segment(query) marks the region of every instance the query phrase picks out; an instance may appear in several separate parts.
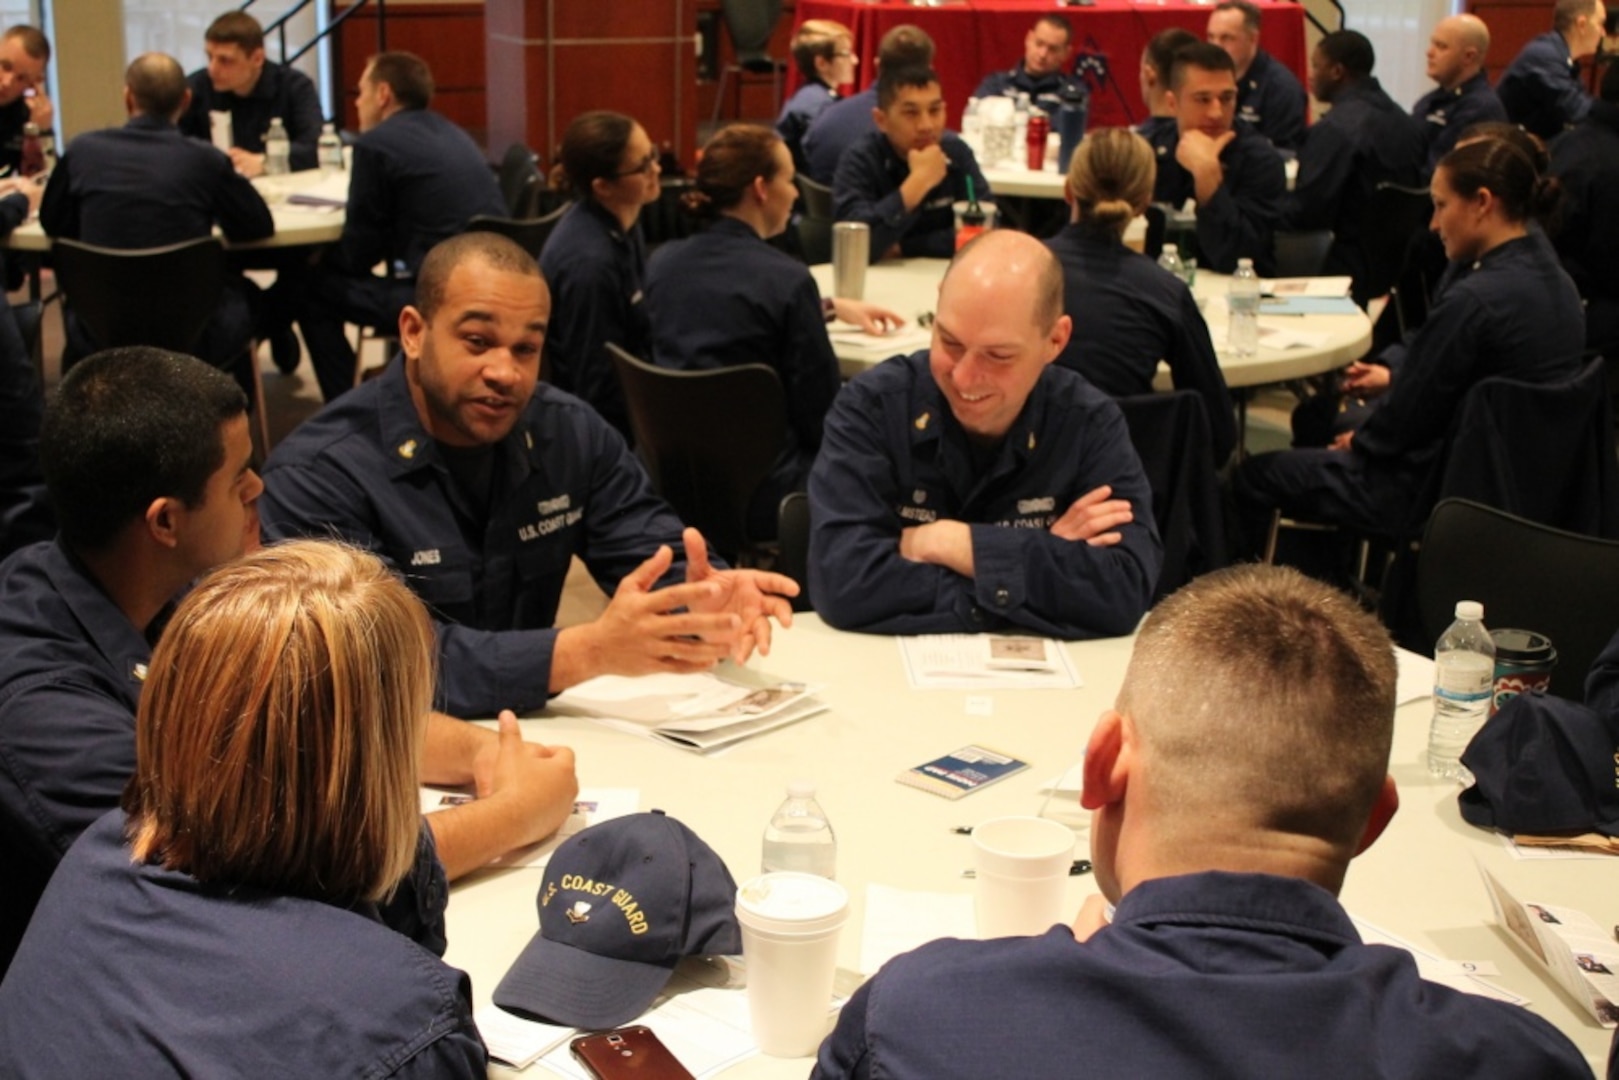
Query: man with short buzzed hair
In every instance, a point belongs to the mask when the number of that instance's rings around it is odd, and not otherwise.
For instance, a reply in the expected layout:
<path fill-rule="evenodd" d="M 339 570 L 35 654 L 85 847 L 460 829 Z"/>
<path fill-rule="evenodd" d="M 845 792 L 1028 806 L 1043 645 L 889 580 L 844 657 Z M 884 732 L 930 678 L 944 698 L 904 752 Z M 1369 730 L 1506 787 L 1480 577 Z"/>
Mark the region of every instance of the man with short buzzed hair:
<path fill-rule="evenodd" d="M 1547 142 L 1583 119 L 1590 108 L 1591 98 L 1579 78 L 1579 59 L 1595 52 L 1604 38 L 1606 14 L 1605 0 L 1556 0 L 1553 29 L 1532 39 L 1519 53 L 1497 82 L 1497 93 L 1509 119 Z"/>
<path fill-rule="evenodd" d="M 1017 91 L 1027 94 L 1035 107 L 1053 115 L 1067 101 L 1085 101 L 1088 97 L 1088 90 L 1084 80 L 1066 70 L 1073 51 L 1073 27 L 1067 18 L 1054 12 L 1041 16 L 1026 34 L 1025 55 L 1014 68 L 995 71 L 985 76 L 972 96 L 982 99 Z"/>
<path fill-rule="evenodd" d="M 356 357 L 345 322 L 391 332 L 414 294 L 416 273 L 427 252 L 439 242 L 462 231 L 473 215 L 505 216 L 506 205 L 482 151 L 462 128 L 430 108 L 435 86 L 432 73 L 420 56 L 395 50 L 372 56 L 359 78 L 356 105 L 361 135 L 354 145 L 344 229 L 338 242 L 299 284 L 300 292 L 293 302 L 323 398 L 329 402 L 354 385 Z M 385 268 L 381 277 L 372 271 L 379 263 Z"/>
<path fill-rule="evenodd" d="M 1068 639 L 1124 634 L 1133 629 L 1150 602 L 1163 551 L 1152 517 L 1150 490 L 1117 405 L 1070 369 L 1054 365 L 1073 329 L 1063 310 L 1062 268 L 1049 249 L 1028 234 L 999 229 L 977 238 L 954 257 L 941 285 L 931 349 L 892 359 L 855 378 L 834 401 L 808 485 L 813 519 L 808 569 L 814 606 L 824 620 L 837 628 L 889 634 L 991 631 L 1013 627 Z"/>
<path fill-rule="evenodd" d="M 1149 114 L 1135 129 L 1150 141 L 1157 135 L 1164 136 L 1174 131 L 1176 123 L 1173 107 L 1169 103 L 1168 96 L 1174 59 L 1179 50 L 1198 41 L 1196 36 L 1182 28 L 1172 27 L 1155 34 L 1143 49 L 1139 78 L 1142 97 Z"/>
<path fill-rule="evenodd" d="M 875 130 L 872 111 L 877 107 L 878 83 L 883 68 L 912 67 L 931 67 L 934 60 L 935 44 L 927 33 L 914 25 L 902 24 L 887 31 L 879 43 L 873 81 L 867 88 L 824 108 L 805 133 L 802 142 L 806 176 L 826 186 L 831 185 L 843 152 L 867 133 Z"/>
<path fill-rule="evenodd" d="M 437 244 L 421 261 L 414 300 L 398 318 L 402 358 L 304 423 L 277 446 L 266 467 L 262 512 L 269 537 L 338 537 L 385 558 L 427 604 L 438 626 L 440 699 L 452 714 L 487 717 L 497 709 L 535 710 L 560 691 L 597 675 L 703 671 L 728 656 L 743 663 L 756 647 L 768 653 L 771 616 L 789 623 L 793 581 L 780 575 L 713 565 L 698 530 L 685 528 L 653 491 L 645 471 L 616 430 L 583 402 L 537 379 L 551 308 L 549 288 L 533 256 L 504 236 L 473 230 Z M 602 616 L 590 623 L 556 629 L 557 608 L 575 555 L 613 596 Z"/>
<path fill-rule="evenodd" d="M 46 234 L 122 250 L 154 248 L 210 236 L 216 224 L 235 243 L 263 239 L 274 233 L 274 221 L 262 197 L 222 151 L 181 134 L 175 124 L 191 98 L 183 71 L 173 58 L 161 53 L 148 53 L 136 58 L 125 71 L 124 103 L 130 117 L 124 126 L 86 133 L 75 138 L 53 172 L 40 208 L 40 222 Z M 230 371 L 250 397 L 256 388 L 247 349 L 252 336 L 252 284 L 234 275 L 194 350 L 199 357 Z M 75 359 L 101 348 L 75 318 L 68 324 L 69 352 Z"/>
<path fill-rule="evenodd" d="M 1484 21 L 1472 13 L 1446 17 L 1434 27 L 1426 54 L 1427 75 L 1437 83 L 1437 87 L 1420 99 L 1412 109 L 1412 115 L 1423 121 L 1427 140 L 1426 175 L 1431 175 L 1439 159 L 1452 149 L 1463 131 L 1475 123 L 1507 121 L 1507 113 L 1483 69 L 1490 44 L 1489 30 Z"/>
<path fill-rule="evenodd" d="M 1379 183 L 1388 182 L 1412 188 L 1420 183 L 1425 153 L 1424 135 L 1419 123 L 1385 93 L 1373 72 L 1376 54 L 1369 39 L 1355 31 L 1343 30 L 1324 35 L 1311 54 L 1311 86 L 1317 99 L 1332 104 L 1331 110 L 1311 128 L 1300 156 L 1297 180 L 1282 202 L 1281 228 L 1291 230 L 1331 230 L 1334 239 L 1326 254 L 1325 273 L 1349 275 L 1353 280 L 1352 297 L 1364 307 L 1373 297 L 1385 294 L 1399 267 L 1373 265 L 1365 245 L 1367 233 L 1385 224 L 1367 218 Z"/>
<path fill-rule="evenodd" d="M 265 138 L 273 119 L 281 119 L 290 144 L 290 168 L 296 170 L 315 168 L 322 123 L 318 93 L 312 80 L 300 70 L 266 60 L 263 29 L 257 20 L 245 11 L 232 10 L 218 16 L 204 33 L 208 65 L 188 76 L 192 102 L 178 125 L 183 134 L 208 141 L 212 136 L 212 114 L 228 114 L 231 126 L 230 158 L 238 171 L 250 178 L 265 172 Z"/>
<path fill-rule="evenodd" d="M 1512 1080 L 1590 1076 L 1579 1050 L 1550 1022 L 1521 1007 L 1426 982 L 1405 950 L 1365 945 L 1338 897 L 1352 859 L 1376 841 L 1398 808 L 1398 794 L 1389 772 L 1398 668 L 1389 634 L 1350 597 L 1287 568 L 1246 564 L 1200 577 L 1158 604 L 1140 628 L 1116 702 L 1092 728 L 1083 757 L 1082 805 L 1092 812 L 1089 837 L 1097 887 L 1071 926 L 1055 925 L 1040 935 L 983 941 L 939 940 L 891 960 L 849 999 L 820 1050 L 812 1080 L 979 1080 L 1079 1076 L 1174 1078 L 1219 1076 L 1414 1080 L 1462 1074 Z"/>
<path fill-rule="evenodd" d="M 1207 24 L 1207 41 L 1224 49 L 1233 59 L 1238 87 L 1237 117 L 1253 126 L 1279 149 L 1296 151 L 1304 142 L 1307 104 L 1303 88 L 1295 74 L 1259 46 L 1262 16 L 1259 8 L 1248 0 L 1225 0 L 1214 7 Z"/>

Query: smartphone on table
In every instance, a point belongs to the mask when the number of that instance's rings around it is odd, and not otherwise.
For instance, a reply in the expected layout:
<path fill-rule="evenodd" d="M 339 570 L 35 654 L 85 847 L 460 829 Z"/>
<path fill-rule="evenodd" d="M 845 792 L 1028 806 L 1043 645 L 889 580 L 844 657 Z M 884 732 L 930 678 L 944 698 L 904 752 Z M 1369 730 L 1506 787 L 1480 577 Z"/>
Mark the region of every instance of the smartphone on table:
<path fill-rule="evenodd" d="M 573 1039 L 569 1046 L 572 1054 L 591 1076 L 599 1080 L 695 1080 L 693 1074 L 688 1071 L 648 1027 L 635 1025 Z"/>

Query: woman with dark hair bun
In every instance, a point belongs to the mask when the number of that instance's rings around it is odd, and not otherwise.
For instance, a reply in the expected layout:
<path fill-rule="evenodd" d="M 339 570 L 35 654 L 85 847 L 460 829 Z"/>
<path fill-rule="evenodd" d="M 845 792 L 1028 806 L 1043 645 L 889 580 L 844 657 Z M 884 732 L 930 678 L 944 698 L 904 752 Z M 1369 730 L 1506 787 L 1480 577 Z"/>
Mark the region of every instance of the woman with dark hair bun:
<path fill-rule="evenodd" d="M 853 300 L 823 301 L 806 266 L 765 242 L 785 231 L 796 195 L 792 157 L 777 132 L 754 125 L 732 125 L 717 133 L 704 148 L 692 191 L 686 194 L 686 208 L 708 224 L 697 236 L 660 247 L 647 272 L 646 301 L 655 363 L 675 369 L 696 370 L 764 363 L 776 368 L 785 390 L 789 432 L 773 471 L 754 498 L 749 517 L 750 535 L 760 539 L 774 537 L 777 508 L 783 495 L 802 488 L 819 445 L 824 417 L 840 385 L 838 366 L 824 325 L 834 314 L 878 334 L 903 322 L 895 313 Z"/>
<path fill-rule="evenodd" d="M 578 200 L 566 213 L 542 250 L 540 264 L 552 293 L 546 348 L 550 382 L 590 403 L 628 439 L 630 435 L 627 411 L 605 347 L 610 342 L 637 356 L 647 356 L 647 323 L 641 303 L 647 250 L 638 222 L 642 208 L 660 198 L 660 170 L 657 152 L 645 130 L 628 115 L 594 110 L 575 117 L 565 132 L 560 153 L 560 177 Z"/>
<path fill-rule="evenodd" d="M 1284 513 L 1380 534 L 1418 527 L 1431 508 L 1417 502 L 1467 392 L 1485 377 L 1504 376 L 1536 384 L 1569 380 L 1580 371 L 1586 318 L 1575 286 L 1532 221 L 1557 210 L 1557 180 L 1539 173 L 1533 156 L 1509 140 L 1486 138 L 1460 144 L 1438 162 L 1430 187 L 1434 209 L 1430 228 L 1438 234 L 1450 263 L 1425 323 L 1404 341 L 1384 350 L 1374 361 L 1353 363 L 1344 377 L 1345 393 L 1382 399 L 1357 430 L 1340 433 L 1329 448 L 1292 450 L 1251 458 L 1238 473 L 1237 498 L 1255 520 L 1277 507 Z"/>

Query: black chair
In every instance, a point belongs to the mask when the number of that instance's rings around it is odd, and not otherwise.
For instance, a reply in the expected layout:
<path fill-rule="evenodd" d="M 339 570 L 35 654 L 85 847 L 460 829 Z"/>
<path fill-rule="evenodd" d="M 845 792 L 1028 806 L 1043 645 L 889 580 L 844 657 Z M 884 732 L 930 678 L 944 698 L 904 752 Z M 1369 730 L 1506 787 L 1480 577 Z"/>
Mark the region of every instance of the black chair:
<path fill-rule="evenodd" d="M 797 173 L 793 179 L 799 191 L 803 209 L 798 221 L 800 252 L 805 262 L 810 265 L 830 262 L 832 255 L 832 227 L 834 223 L 832 193 L 830 188 L 811 179 L 802 173 Z"/>
<path fill-rule="evenodd" d="M 659 199 L 643 208 L 639 220 L 645 242 L 650 250 L 670 241 L 689 237 L 699 230 L 699 220 L 683 208 L 684 195 L 695 187 L 695 182 L 688 178 L 664 178 L 661 182 Z"/>
<path fill-rule="evenodd" d="M 1367 205 L 1356 233 L 1366 266 L 1364 278 L 1354 283 L 1354 299 L 1364 307 L 1373 298 L 1387 294 L 1401 281 L 1412 259 L 1420 256 L 1422 238 L 1426 236 L 1433 211 L 1431 196 L 1426 188 L 1407 187 L 1388 181 L 1377 183 L 1372 199 Z M 1416 303 L 1416 296 L 1407 296 L 1400 302 Z M 1427 296 L 1422 298 L 1422 309 L 1425 314 Z"/>
<path fill-rule="evenodd" d="M 1208 419 L 1201 395 L 1191 390 L 1179 390 L 1171 393 L 1135 395 L 1117 399 L 1130 433 L 1130 437 L 1151 486 L 1153 515 L 1164 546 L 1164 557 L 1153 599 L 1154 603 L 1198 575 L 1223 567 L 1228 561 L 1218 481 L 1215 470 Z"/>
<path fill-rule="evenodd" d="M 1161 255 L 1166 235 L 1168 224 L 1167 216 L 1163 208 L 1156 204 L 1150 204 L 1143 213 L 1146 224 L 1146 233 L 1143 246 L 1143 253 L 1155 260 Z"/>
<path fill-rule="evenodd" d="M 686 524 L 698 528 L 713 547 L 729 561 L 756 554 L 761 547 L 750 538 L 746 525 L 751 499 L 769 474 L 786 441 L 786 416 L 782 383 L 773 368 L 759 364 L 699 371 L 675 371 L 644 362 L 611 343 L 607 346 L 625 398 L 636 445 L 656 490 Z"/>
<path fill-rule="evenodd" d="M 1329 230 L 1303 230 L 1274 233 L 1273 248 L 1276 265 L 1276 276 L 1285 278 L 1318 276 L 1322 274 L 1328 250 L 1333 242 L 1333 233 Z"/>
<path fill-rule="evenodd" d="M 536 154 L 523 143 L 513 143 L 506 149 L 499 171 L 499 186 L 510 216 L 515 219 L 538 217 L 540 194 L 545 185 Z"/>
<path fill-rule="evenodd" d="M 1423 537 L 1416 575 L 1417 602 L 1429 649 L 1450 623 L 1457 600 L 1479 600 L 1484 606 L 1486 624 L 1495 629 L 1520 628 L 1546 634 L 1559 652 L 1550 690 L 1561 697 L 1582 701 L 1586 672 L 1619 627 L 1619 543 L 1551 528 L 1467 499 L 1445 499 L 1435 509 Z"/>
<path fill-rule="evenodd" d="M 781 15 L 781 0 L 722 0 L 721 13 L 733 45 L 736 59 L 724 68 L 716 94 L 711 122 L 718 125 L 728 83 L 734 74 L 737 78 L 738 114 L 740 114 L 740 89 L 747 75 L 770 76 L 773 88 L 772 122 L 781 109 L 786 62 L 769 55 L 768 45 Z"/>
<path fill-rule="evenodd" d="M 230 274 L 221 240 L 212 236 L 158 248 L 131 250 L 110 249 L 69 239 L 57 239 L 52 246 L 52 261 L 60 291 L 99 349 L 143 344 L 184 353 L 192 352 L 218 305 Z M 250 357 L 255 387 L 255 419 L 264 453 L 271 447 L 261 374 L 255 357 Z"/>
<path fill-rule="evenodd" d="M 809 500 L 806 492 L 794 492 L 785 496 L 780 505 L 778 519 L 778 551 L 775 566 L 776 571 L 793 579 L 799 585 L 800 593 L 791 601 L 794 612 L 813 611 L 813 606 L 807 573 L 811 517 Z"/>
<path fill-rule="evenodd" d="M 509 237 L 538 260 L 545 243 L 569 207 L 565 206 L 544 216 L 521 219 L 505 218 L 477 214 L 468 221 L 466 231 L 488 231 Z"/>

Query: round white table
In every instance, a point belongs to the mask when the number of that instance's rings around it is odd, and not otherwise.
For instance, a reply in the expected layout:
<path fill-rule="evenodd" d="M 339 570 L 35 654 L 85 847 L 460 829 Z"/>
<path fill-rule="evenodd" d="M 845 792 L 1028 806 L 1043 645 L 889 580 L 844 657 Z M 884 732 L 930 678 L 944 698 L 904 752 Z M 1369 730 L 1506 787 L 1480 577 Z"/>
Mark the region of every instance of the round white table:
<path fill-rule="evenodd" d="M 1239 358 L 1226 344 L 1228 317 L 1225 301 L 1230 276 L 1199 270 L 1193 290 L 1205 315 L 1227 385 L 1236 388 L 1258 386 L 1316 375 L 1339 368 L 1365 355 L 1372 341 L 1372 323 L 1364 312 L 1336 315 L 1260 316 L 1260 328 L 1312 336 L 1310 343 L 1281 349 L 1262 344 L 1254 355 Z M 935 310 L 938 285 L 947 264 L 943 259 L 905 259 L 879 263 L 868 268 L 864 298 L 891 308 L 907 320 L 907 325 L 889 339 L 834 331 L 833 344 L 844 378 L 850 378 L 892 355 L 925 347 L 928 341 L 917 325 L 919 317 Z M 832 276 L 830 263 L 810 267 L 822 295 L 831 295 Z M 1161 364 L 1154 385 L 1162 391 L 1173 388 L 1167 365 Z"/>
<path fill-rule="evenodd" d="M 261 177 L 252 181 L 269 206 L 275 223 L 275 233 L 266 239 L 240 243 L 224 242 L 227 249 L 242 250 L 332 244 L 340 238 L 345 220 L 345 209 L 339 204 L 347 200 L 349 175 L 347 171 L 324 174 L 318 170 L 305 170 L 278 177 Z M 33 217 L 18 227 L 0 245 L 14 250 L 40 252 L 49 251 L 51 241 L 42 228 L 37 217 Z M 294 194 L 329 200 L 335 205 L 310 206 L 287 202 Z"/>
<path fill-rule="evenodd" d="M 1084 684 L 1080 689 L 967 692 L 910 690 L 894 639 L 832 631 L 811 615 L 800 615 L 791 630 L 778 633 L 774 652 L 749 666 L 774 678 L 820 683 L 828 711 L 791 726 L 761 735 L 706 758 L 579 719 L 541 716 L 522 721 L 527 739 L 573 746 L 582 786 L 639 788 L 641 809 L 661 808 L 688 824 L 722 856 L 740 882 L 758 871 L 762 831 L 791 779 L 812 778 L 838 837 L 838 880 L 851 890 L 852 910 L 838 945 L 840 966 L 859 969 L 867 883 L 940 893 L 971 894 L 960 872 L 970 864 L 970 840 L 951 831 L 998 815 L 1039 813 L 1042 786 L 1077 762 L 1095 719 L 1113 703 L 1132 645 L 1127 637 L 1066 645 Z M 1492 962 L 1500 972 L 1495 984 L 1531 999 L 1530 1007 L 1562 1029 L 1600 1070 L 1611 1037 L 1491 926 L 1491 907 L 1476 866 L 1495 874 L 1520 900 L 1568 904 L 1603 920 L 1611 913 L 1614 867 L 1603 860 L 1517 862 L 1494 836 L 1460 821 L 1453 784 L 1430 779 L 1422 763 L 1431 708 L 1425 698 L 1398 709 L 1391 766 L 1403 804 L 1385 835 L 1351 866 L 1342 899 L 1351 914 L 1450 960 Z M 536 901 L 540 870 L 482 871 L 451 889 L 448 962 L 471 973 L 475 1007 L 487 1006 L 494 987 L 537 928 Z M 975 741 L 1030 761 L 1031 768 L 954 803 L 894 782 L 901 771 Z M 804 1077 L 810 1063 L 755 1056 L 726 1071 L 727 1077 Z M 1092 877 L 1070 878 L 1067 901 L 1073 911 L 1095 888 Z M 538 1064 L 523 1075 L 551 1075 Z"/>

